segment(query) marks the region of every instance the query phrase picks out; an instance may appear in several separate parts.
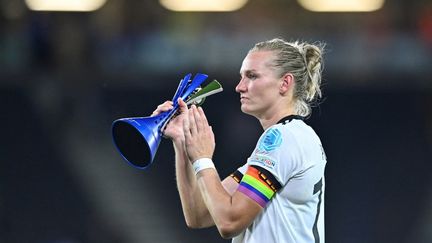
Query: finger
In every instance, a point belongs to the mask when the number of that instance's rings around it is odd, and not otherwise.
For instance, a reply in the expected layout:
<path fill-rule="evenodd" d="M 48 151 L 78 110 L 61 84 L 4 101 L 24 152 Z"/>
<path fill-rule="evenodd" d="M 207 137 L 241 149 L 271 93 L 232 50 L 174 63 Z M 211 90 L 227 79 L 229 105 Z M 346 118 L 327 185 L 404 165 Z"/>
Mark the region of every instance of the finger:
<path fill-rule="evenodd" d="M 185 138 L 185 142 L 187 143 L 191 140 L 191 136 L 189 124 L 189 119 L 187 118 L 186 117 L 183 121 L 183 130 Z"/>
<path fill-rule="evenodd" d="M 204 112 L 202 108 L 200 107 L 198 107 L 198 111 L 200 115 L 201 121 L 202 119 L 203 124 L 208 125 L 209 125 L 208 121 Z"/>
<path fill-rule="evenodd" d="M 208 133 L 212 133 L 211 128 L 211 126 L 209 124 L 205 114 L 202 108 L 200 107 L 198 107 L 197 111 L 199 114 L 200 119 L 201 127 L 200 126 L 202 132 Z"/>
<path fill-rule="evenodd" d="M 189 127 L 191 134 L 192 135 L 198 134 L 197 133 L 197 129 L 195 117 L 194 113 L 196 108 L 196 106 L 194 105 L 192 105 L 189 111 Z"/>
<path fill-rule="evenodd" d="M 213 140 L 211 141 L 215 141 L 214 134 L 212 127 L 213 126 L 209 126 L 210 134 L 210 138 Z"/>
<path fill-rule="evenodd" d="M 188 108 L 186 103 L 180 98 L 178 98 L 177 102 L 178 102 L 180 110 L 182 113 L 186 111 L 187 111 Z"/>
<path fill-rule="evenodd" d="M 202 132 L 206 125 L 203 121 L 202 116 L 201 118 L 201 113 L 199 112 L 199 108 L 197 108 L 194 106 L 193 112 L 196 123 L 197 132 Z"/>
<path fill-rule="evenodd" d="M 159 105 L 158 104 L 157 110 L 166 111 L 167 111 L 173 108 L 173 102 L 171 101 L 165 101 L 165 102 Z"/>
<path fill-rule="evenodd" d="M 179 105 L 179 108 L 176 113 L 175 116 L 182 115 L 186 116 L 184 117 L 188 117 L 188 115 L 189 111 L 187 106 L 185 102 L 180 98 L 179 97 L 177 101 Z"/>
<path fill-rule="evenodd" d="M 165 102 L 157 106 L 156 110 L 150 115 L 153 116 L 154 116 L 159 114 L 163 112 L 169 111 L 169 110 L 173 109 L 173 102 L 171 101 L 165 101 Z"/>

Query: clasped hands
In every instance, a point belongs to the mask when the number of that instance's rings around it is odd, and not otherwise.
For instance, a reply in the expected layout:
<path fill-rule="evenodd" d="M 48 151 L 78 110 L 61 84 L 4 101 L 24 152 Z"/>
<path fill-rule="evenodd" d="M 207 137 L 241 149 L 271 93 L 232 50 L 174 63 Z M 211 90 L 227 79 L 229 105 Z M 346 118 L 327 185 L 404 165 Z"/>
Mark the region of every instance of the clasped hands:
<path fill-rule="evenodd" d="M 198 159 L 203 158 L 212 158 L 215 147 L 215 143 L 214 134 L 211 127 L 208 123 L 207 119 L 203 110 L 201 107 L 197 107 L 193 104 L 188 110 L 185 103 L 181 100 L 179 100 L 180 107 L 182 114 L 184 111 L 183 130 L 185 138 L 185 149 L 189 158 L 192 163 Z"/>
<path fill-rule="evenodd" d="M 215 147 L 215 141 L 214 134 L 210 125 L 209 125 L 203 109 L 194 105 L 188 108 L 186 103 L 182 99 L 178 98 L 179 109 L 179 113 L 175 118 L 171 119 L 163 133 L 174 141 L 182 141 L 184 138 L 184 148 L 191 163 L 202 158 L 208 158 L 212 159 Z M 171 110 L 173 107 L 172 101 L 168 101 L 156 107 L 158 108 L 153 112 L 153 116 L 165 111 Z"/>

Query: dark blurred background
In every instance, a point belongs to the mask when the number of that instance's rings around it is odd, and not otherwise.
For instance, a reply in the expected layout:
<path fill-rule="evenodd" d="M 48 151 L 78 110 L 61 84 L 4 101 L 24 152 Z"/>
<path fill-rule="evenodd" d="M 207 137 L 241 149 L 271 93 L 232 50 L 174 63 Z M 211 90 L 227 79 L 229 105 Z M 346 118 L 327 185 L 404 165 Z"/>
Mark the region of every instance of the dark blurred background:
<path fill-rule="evenodd" d="M 174 154 L 170 141 L 163 139 L 152 167 L 145 171 L 134 169 L 122 160 L 111 140 L 111 122 L 119 117 L 148 116 L 159 103 L 172 98 L 179 81 L 185 74 L 201 72 L 223 83 L 224 92 L 208 98 L 204 106 L 216 135 L 217 146 L 214 159 L 222 178 L 244 163 L 253 149 L 262 129 L 254 118 L 241 113 L 239 106 L 239 95 L 234 92 L 242 59 L 255 42 L 278 37 L 292 40 L 321 41 L 327 44 L 323 86 L 324 98 L 307 122 L 314 128 L 321 138 L 327 153 L 325 217 L 327 243 L 358 243 L 390 242 L 395 243 L 423 243 L 432 242 L 432 83 L 432 1 L 387 0 L 382 9 L 367 13 L 323 13 L 306 11 L 295 0 L 251 0 L 239 11 L 224 13 L 172 12 L 162 7 L 158 1 L 108 0 L 104 6 L 93 12 L 30 12 L 23 0 L 0 0 L 0 95 L 1 99 L 0 172 L 0 242 L 74 243 L 155 242 L 229 242 L 221 239 L 215 229 L 191 230 L 185 226 L 175 183 Z"/>

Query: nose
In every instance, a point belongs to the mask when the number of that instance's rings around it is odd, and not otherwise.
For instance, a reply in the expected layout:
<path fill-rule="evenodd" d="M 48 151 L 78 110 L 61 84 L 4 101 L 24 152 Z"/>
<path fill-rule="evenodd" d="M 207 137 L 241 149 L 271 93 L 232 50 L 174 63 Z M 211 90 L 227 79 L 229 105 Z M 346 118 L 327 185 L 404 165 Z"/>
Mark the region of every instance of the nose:
<path fill-rule="evenodd" d="M 239 93 L 244 92 L 246 91 L 246 87 L 244 78 L 241 78 L 241 79 L 235 89 L 237 93 L 238 92 Z"/>

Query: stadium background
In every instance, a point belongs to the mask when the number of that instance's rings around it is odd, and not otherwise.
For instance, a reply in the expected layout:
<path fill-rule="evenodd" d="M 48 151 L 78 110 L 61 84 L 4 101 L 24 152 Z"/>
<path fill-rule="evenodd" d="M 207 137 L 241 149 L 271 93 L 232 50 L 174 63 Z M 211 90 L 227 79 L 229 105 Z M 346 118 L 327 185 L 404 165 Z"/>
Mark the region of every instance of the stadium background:
<path fill-rule="evenodd" d="M 224 92 L 209 98 L 204 106 L 216 135 L 217 146 L 214 160 L 222 178 L 245 162 L 262 130 L 256 120 L 239 112 L 239 97 L 234 88 L 239 79 L 239 68 L 247 50 L 256 42 L 280 36 L 289 40 L 323 41 L 327 44 L 323 91 L 325 97 L 308 121 L 321 137 L 328 159 L 326 174 L 326 241 L 332 243 L 372 243 L 376 242 L 407 243 L 432 243 L 432 79 L 432 3 L 427 0 L 388 0 L 381 10 L 368 13 L 318 13 L 305 10 L 296 1 L 280 0 L 251 0 L 240 11 L 225 13 L 178 13 L 166 10 L 156 1 L 110 0 L 99 10 L 87 13 L 55 12 L 37 12 L 28 10 L 22 0 L 0 0 L 0 128 L 0 242 L 82 243 L 147 242 L 229 242 L 221 239 L 215 229 L 190 230 L 185 225 L 175 184 L 172 147 L 169 141 L 162 141 L 153 165 L 146 171 L 137 170 L 124 163 L 115 149 L 111 139 L 110 128 L 112 121 L 120 117 L 147 116 L 161 102 L 171 98 L 181 77 L 188 73 L 204 72 L 224 85 Z"/>

